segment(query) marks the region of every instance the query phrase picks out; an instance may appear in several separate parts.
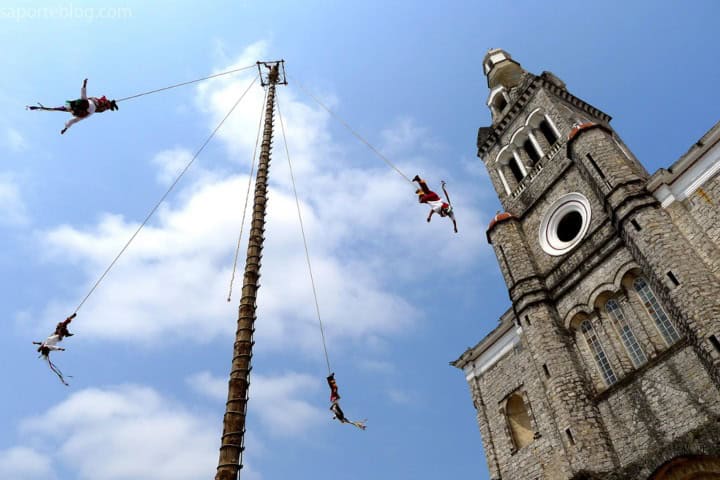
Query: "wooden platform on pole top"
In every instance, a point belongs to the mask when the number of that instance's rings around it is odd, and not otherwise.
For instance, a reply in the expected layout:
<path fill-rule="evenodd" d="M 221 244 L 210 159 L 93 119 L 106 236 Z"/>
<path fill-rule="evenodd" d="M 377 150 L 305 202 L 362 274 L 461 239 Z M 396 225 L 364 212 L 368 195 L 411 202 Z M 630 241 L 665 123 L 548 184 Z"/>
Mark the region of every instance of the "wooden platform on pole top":
<path fill-rule="evenodd" d="M 264 87 L 273 84 L 278 84 L 287 85 L 287 80 L 286 76 L 284 60 L 277 60 L 279 61 L 257 62 L 256 61 L 261 81 L 261 85 Z M 276 67 L 277 76 L 271 79 L 271 74 Z"/>

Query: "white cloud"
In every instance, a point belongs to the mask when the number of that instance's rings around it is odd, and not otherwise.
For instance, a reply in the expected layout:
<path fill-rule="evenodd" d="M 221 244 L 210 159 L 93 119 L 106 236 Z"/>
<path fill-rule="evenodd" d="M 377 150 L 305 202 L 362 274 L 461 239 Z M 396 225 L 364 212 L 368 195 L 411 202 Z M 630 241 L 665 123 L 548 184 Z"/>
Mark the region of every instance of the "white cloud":
<path fill-rule="evenodd" d="M 298 189 L 322 316 L 329 342 L 348 341 L 369 349 L 381 338 L 409 331 L 421 318 L 421 312 L 398 294 L 404 286 L 432 285 L 437 274 L 471 269 L 485 243 L 483 215 L 476 207 L 481 197 L 473 180 L 448 178 L 440 163 L 417 145 L 434 144 L 429 133 L 409 119 L 401 119 L 381 132 L 397 164 L 410 175 L 421 172 L 438 189 L 440 177 L 448 179 L 461 233 L 454 235 L 449 220 L 436 217 L 429 226 L 425 221 L 428 206 L 417 203 L 413 187 L 368 151 L 370 166 L 361 168 L 343 154 L 343 147 L 330 136 L 326 111 L 295 99 L 292 89 L 282 87 L 282 111 Z M 172 196 L 135 240 L 81 311 L 83 335 L 97 338 L 148 343 L 156 340 L 206 342 L 219 336 L 231 335 L 237 305 L 224 302 L 248 177 L 244 175 L 205 175 Z M 281 133 L 277 130 L 271 173 L 262 282 L 258 300 L 257 342 L 267 348 L 281 349 L 290 345 L 307 354 L 317 355 L 321 348 L 313 300 Z M 138 226 L 119 215 L 107 214 L 91 227 L 60 226 L 42 234 L 43 252 L 62 262 L 73 262 L 87 274 L 87 281 L 77 295 L 83 295 Z M 211 129 L 247 83 L 248 76 L 220 77 L 198 88 L 198 105 L 208 116 Z M 262 92 L 255 92 L 256 111 L 240 108 L 218 135 L 234 158 L 252 153 Z M 187 151 L 177 148 L 159 153 L 155 161 L 164 176 L 187 156 Z M 45 313 L 46 327 L 74 306 L 70 300 L 54 300 Z M 263 58 L 264 44 L 258 43 L 247 49 L 238 60 L 220 70 L 254 63 L 255 58 Z M 242 277 L 242 263 L 236 284 L 238 293 Z"/>
<path fill-rule="evenodd" d="M 272 433 L 277 435 L 290 436 L 303 432 L 311 426 L 318 424 L 328 419 L 323 411 L 300 397 L 313 393 L 319 390 L 321 386 L 321 381 L 309 375 L 291 372 L 276 376 L 254 375 L 251 380 L 252 405 L 264 426 Z"/>
<path fill-rule="evenodd" d="M 18 153 L 27 150 L 28 144 L 23 135 L 17 130 L 11 127 L 10 127 L 5 130 L 3 142 L 12 152 Z"/>
<path fill-rule="evenodd" d="M 412 117 L 401 117 L 395 120 L 392 126 L 381 131 L 381 136 L 383 140 L 383 151 L 393 155 L 404 155 L 408 150 L 417 149 L 425 152 L 437 150 L 441 147 L 438 142 L 434 141 L 428 129 L 418 125 Z"/>
<path fill-rule="evenodd" d="M 115 388 L 81 390 L 43 414 L 22 422 L 22 432 L 29 437 L 37 436 L 49 443 L 50 456 L 59 464 L 76 473 L 78 479 L 107 480 L 134 480 L 140 478 L 147 480 L 193 480 L 206 477 L 215 470 L 219 444 L 219 424 L 189 412 L 169 399 L 163 397 L 151 388 L 127 385 Z M 23 448 L 15 448 L 25 455 L 33 455 Z M 98 457 L 103 459 L 101 468 L 97 462 Z M 47 459 L 38 465 L 49 465 Z M 3 476 L 3 478 L 19 478 L 14 476 Z M 46 457 L 36 454 L 40 460 Z"/>
<path fill-rule="evenodd" d="M 229 215 L 228 206 L 246 186 L 247 177 L 234 177 L 201 187 L 177 209 L 165 208 L 159 213 L 157 226 L 149 226 L 144 229 L 81 311 L 83 334 L 107 339 L 150 341 L 162 336 L 195 341 L 207 341 L 221 334 L 232 334 L 232 323 L 227 320 L 236 317 L 236 306 L 225 302 L 235 241 L 238 230 L 238 215 Z M 312 349 L 318 348 L 318 333 L 310 285 L 292 199 L 274 189 L 269 196 L 274 209 L 269 212 L 263 276 L 258 302 L 260 314 L 265 318 L 258 325 L 258 336 L 278 347 L 291 340 Z M 367 334 L 388 334 L 410 325 L 417 314 L 407 302 L 383 290 L 381 281 L 365 268 L 346 264 L 333 254 L 333 246 L 320 243 L 314 250 L 313 263 L 330 337 L 360 338 Z M 137 227 L 116 216 L 105 216 L 97 226 L 85 231 L 65 225 L 46 233 L 44 239 L 47 254 L 60 261 L 74 261 L 87 271 L 89 287 Z M 313 215 L 306 215 L 309 238 L 322 239 L 322 226 Z M 62 312 L 48 310 L 46 327 Z M 51 307 L 67 311 L 69 305 Z M 240 270 L 237 293 L 243 277 Z"/>
<path fill-rule="evenodd" d="M 9 175 L 0 175 L 0 225 L 13 226 L 22 226 L 27 224 L 29 220 L 27 214 L 26 207 L 21 195 L 19 188 L 15 181 Z"/>
<path fill-rule="evenodd" d="M 391 388 L 387 390 L 387 394 L 391 401 L 399 405 L 403 405 L 403 406 L 412 404 L 415 400 L 413 396 L 409 393 L 405 391 L 395 388 Z"/>
<path fill-rule="evenodd" d="M 0 451 L 0 478 L 18 480 L 54 480 L 56 477 L 52 470 L 50 458 L 42 454 L 31 448 L 19 446 Z"/>
<path fill-rule="evenodd" d="M 263 109 L 263 103 L 264 93 L 258 81 L 254 87 L 250 89 L 239 105 L 235 112 L 227 120 L 216 136 L 224 141 L 233 155 L 239 156 L 244 162 L 247 158 L 238 154 L 245 154 L 249 157 L 256 143 L 258 127 Z M 211 128 L 216 126 L 257 76 L 257 68 L 253 68 L 239 73 L 215 78 L 199 85 L 196 103 L 199 110 L 209 116 Z M 232 70 L 255 64 L 258 58 L 263 58 L 266 47 L 266 43 L 261 41 L 247 47 L 239 57 L 234 61 L 227 60 L 228 64 L 218 69 L 216 73 Z M 225 57 L 221 52 L 220 56 Z"/>
<path fill-rule="evenodd" d="M 364 370 L 375 373 L 386 374 L 391 374 L 396 372 L 397 368 L 393 363 L 386 361 L 376 360 L 365 358 L 361 358 L 355 361 L 357 365 Z"/>
<path fill-rule="evenodd" d="M 252 375 L 250 386 L 251 408 L 250 415 L 257 415 L 261 424 L 269 433 L 279 436 L 294 436 L 302 434 L 329 418 L 322 409 L 317 408 L 307 399 L 308 395 L 317 393 L 322 388 L 322 381 L 309 375 L 295 372 L 287 372 L 279 375 Z M 223 378 L 215 377 L 208 372 L 200 372 L 189 377 L 186 381 L 194 391 L 219 401 L 224 401 L 227 397 L 228 380 Z M 316 401 L 318 396 L 314 395 Z"/>
<path fill-rule="evenodd" d="M 165 150 L 160 152 L 153 157 L 152 163 L 158 166 L 159 170 L 157 178 L 160 183 L 165 184 L 171 184 L 183 170 L 193 157 L 192 153 L 186 149 L 177 147 L 173 149 Z"/>
<path fill-rule="evenodd" d="M 213 376 L 210 372 L 204 371 L 192 375 L 186 378 L 186 383 L 197 393 L 219 401 L 225 400 L 227 398 L 228 390 L 228 379 Z"/>

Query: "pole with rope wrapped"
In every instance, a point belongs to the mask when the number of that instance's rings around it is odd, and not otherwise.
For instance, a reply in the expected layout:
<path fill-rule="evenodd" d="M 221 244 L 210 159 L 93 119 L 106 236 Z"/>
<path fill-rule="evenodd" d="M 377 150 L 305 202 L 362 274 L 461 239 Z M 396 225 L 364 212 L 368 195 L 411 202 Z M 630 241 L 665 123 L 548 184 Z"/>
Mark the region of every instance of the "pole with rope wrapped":
<path fill-rule="evenodd" d="M 251 366 L 254 326 L 256 315 L 256 302 L 264 237 L 267 195 L 267 188 L 273 131 L 275 96 L 275 88 L 280 81 L 279 69 L 283 61 L 262 64 L 270 69 L 264 79 L 260 62 L 258 65 L 263 85 L 268 87 L 266 102 L 264 128 L 256 180 L 251 228 L 249 234 L 247 254 L 239 311 L 228 390 L 228 397 L 223 422 L 223 430 L 218 464 L 215 480 L 235 480 L 239 478 L 244 448 L 244 439 Z"/>

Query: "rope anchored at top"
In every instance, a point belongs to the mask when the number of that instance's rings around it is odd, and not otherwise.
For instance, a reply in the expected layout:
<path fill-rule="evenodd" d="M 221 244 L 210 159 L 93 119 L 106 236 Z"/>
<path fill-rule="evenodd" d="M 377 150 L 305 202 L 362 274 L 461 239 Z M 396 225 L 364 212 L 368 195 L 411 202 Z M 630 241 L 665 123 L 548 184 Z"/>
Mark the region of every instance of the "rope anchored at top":
<path fill-rule="evenodd" d="M 406 175 L 392 162 L 357 132 L 346 122 L 305 88 L 300 81 L 293 77 L 295 82 L 297 83 L 301 90 L 316 102 L 322 108 L 346 128 L 350 133 L 372 150 L 375 154 L 409 183 L 413 183 L 411 179 Z"/>
<path fill-rule="evenodd" d="M 195 83 L 230 74 L 239 72 L 250 69 L 255 67 L 255 65 L 251 65 L 249 66 L 243 67 L 215 74 L 201 78 L 180 83 L 152 90 L 134 95 L 121 98 L 114 101 L 119 102 L 128 100 L 155 93 L 162 91 L 171 89 L 190 84 Z"/>

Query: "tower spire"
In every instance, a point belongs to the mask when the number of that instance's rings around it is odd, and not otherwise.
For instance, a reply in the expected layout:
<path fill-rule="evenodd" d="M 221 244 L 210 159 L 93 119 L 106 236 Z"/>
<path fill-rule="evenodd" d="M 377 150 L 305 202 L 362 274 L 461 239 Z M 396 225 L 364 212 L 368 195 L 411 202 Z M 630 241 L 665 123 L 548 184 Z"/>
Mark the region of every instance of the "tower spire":
<path fill-rule="evenodd" d="M 252 355 L 254 324 L 256 317 L 256 302 L 264 237 L 267 194 L 267 188 L 273 131 L 276 84 L 287 84 L 284 73 L 284 61 L 258 63 L 262 85 L 268 87 L 263 135 L 259 164 L 257 173 L 252 217 L 238 318 L 228 390 L 228 398 L 224 416 L 219 459 L 215 480 L 237 480 L 242 466 L 242 454 L 244 450 L 244 438 Z"/>
<path fill-rule="evenodd" d="M 501 85 L 508 90 L 516 86 L 520 83 L 525 72 L 522 68 L 519 63 L 512 59 L 509 53 L 501 49 L 490 49 L 485 56 L 483 62 L 483 67 L 485 75 L 487 76 L 488 86 L 491 89 Z"/>

